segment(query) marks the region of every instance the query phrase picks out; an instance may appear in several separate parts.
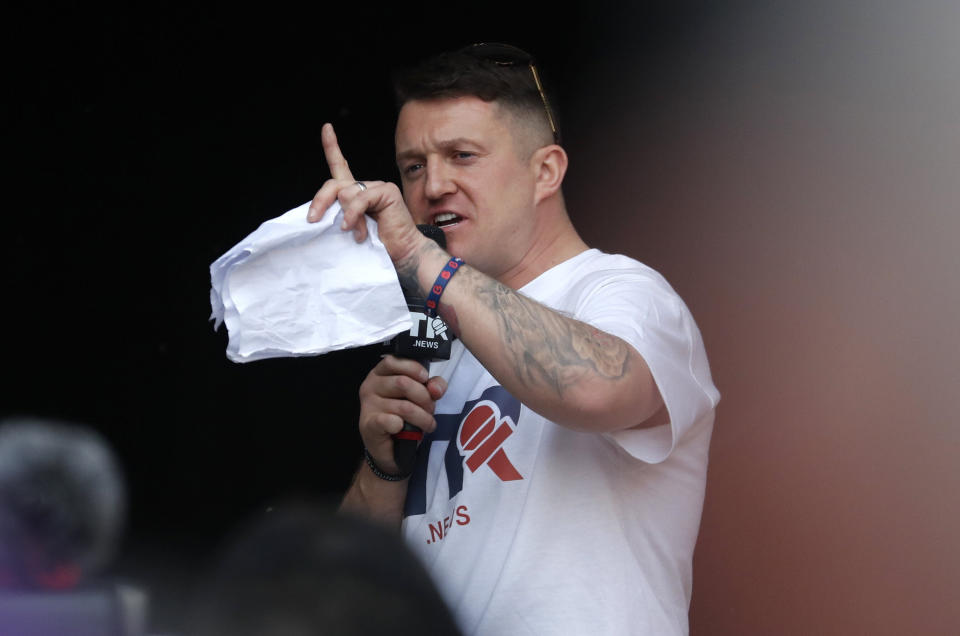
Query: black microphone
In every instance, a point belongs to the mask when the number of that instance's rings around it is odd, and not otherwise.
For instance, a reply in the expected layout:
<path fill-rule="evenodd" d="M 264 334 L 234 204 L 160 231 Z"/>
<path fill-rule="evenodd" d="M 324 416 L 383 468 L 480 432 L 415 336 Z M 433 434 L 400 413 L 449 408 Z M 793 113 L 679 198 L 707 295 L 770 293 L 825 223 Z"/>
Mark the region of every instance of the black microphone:
<path fill-rule="evenodd" d="M 413 325 L 410 332 L 400 333 L 386 344 L 393 355 L 417 360 L 429 371 L 430 360 L 448 360 L 450 355 L 450 347 L 453 336 L 440 317 L 429 318 L 426 313 L 426 300 L 404 289 L 404 295 Z M 393 436 L 395 461 L 401 474 L 407 474 L 412 471 L 419 444 L 423 437 L 422 430 L 411 424 L 404 422 L 403 430 Z M 446 248 L 445 234 L 439 227 L 431 225 L 417 225 L 420 232 L 437 243 L 442 248 Z"/>

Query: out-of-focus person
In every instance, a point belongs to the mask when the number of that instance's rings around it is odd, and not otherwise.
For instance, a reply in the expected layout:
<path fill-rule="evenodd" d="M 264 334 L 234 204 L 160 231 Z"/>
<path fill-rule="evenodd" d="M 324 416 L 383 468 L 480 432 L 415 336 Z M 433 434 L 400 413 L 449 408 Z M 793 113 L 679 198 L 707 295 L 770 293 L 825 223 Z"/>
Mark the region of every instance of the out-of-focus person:
<path fill-rule="evenodd" d="M 69 636 L 113 634 L 122 635 L 143 634 L 146 625 L 147 603 L 146 594 L 134 586 L 113 582 L 102 576 L 117 552 L 126 522 L 127 495 L 121 467 L 105 438 L 91 428 L 76 423 L 21 417 L 0 420 L 0 634 L 7 636 L 51 635 Z"/>
<path fill-rule="evenodd" d="M 199 588 L 188 630 L 191 636 L 310 636 L 330 633 L 345 636 L 374 634 L 443 636 L 459 634 L 455 621 L 424 568 L 396 533 L 359 517 L 335 514 L 333 508 L 305 501 L 287 501 L 247 520 L 225 543 Z"/>

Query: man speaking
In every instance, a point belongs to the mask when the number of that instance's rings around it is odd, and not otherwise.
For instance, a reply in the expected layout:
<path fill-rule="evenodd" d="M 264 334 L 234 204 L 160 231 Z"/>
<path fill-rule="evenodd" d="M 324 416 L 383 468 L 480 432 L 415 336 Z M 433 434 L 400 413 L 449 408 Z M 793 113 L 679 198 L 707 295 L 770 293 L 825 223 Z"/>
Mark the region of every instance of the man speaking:
<path fill-rule="evenodd" d="M 336 199 L 344 209 L 343 228 L 365 240 L 364 214 L 372 216 L 405 290 L 424 299 L 455 335 L 449 361 L 434 364 L 432 378 L 419 362 L 386 355 L 361 384 L 359 428 L 366 454 L 342 507 L 397 525 L 428 568 L 467 634 L 686 634 L 694 548 L 702 510 L 708 451 L 718 393 L 712 382 L 699 330 L 684 303 L 658 273 L 633 259 L 588 248 L 569 220 L 561 187 L 569 160 L 533 57 L 508 45 L 483 44 L 440 55 L 396 76 L 399 113 L 394 137 L 402 190 L 388 182 L 357 180 L 351 173 L 330 125 L 323 127 L 323 145 L 332 176 L 314 196 L 309 219 L 316 222 Z M 393 438 L 407 422 L 425 433 L 412 470 L 401 472 L 394 459 Z M 446 250 L 420 233 L 416 224 L 438 225 L 446 237 Z"/>

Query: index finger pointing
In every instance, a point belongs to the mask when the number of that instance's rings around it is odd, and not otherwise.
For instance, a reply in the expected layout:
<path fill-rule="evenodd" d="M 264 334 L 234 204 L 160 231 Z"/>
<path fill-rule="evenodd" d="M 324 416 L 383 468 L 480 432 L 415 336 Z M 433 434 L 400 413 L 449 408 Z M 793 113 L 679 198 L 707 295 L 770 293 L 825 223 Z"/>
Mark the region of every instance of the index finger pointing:
<path fill-rule="evenodd" d="M 338 143 L 332 124 L 327 123 L 322 126 L 321 136 L 322 144 L 326 160 L 330 169 L 332 178 L 338 180 L 354 180 L 347 162 L 340 149 Z"/>

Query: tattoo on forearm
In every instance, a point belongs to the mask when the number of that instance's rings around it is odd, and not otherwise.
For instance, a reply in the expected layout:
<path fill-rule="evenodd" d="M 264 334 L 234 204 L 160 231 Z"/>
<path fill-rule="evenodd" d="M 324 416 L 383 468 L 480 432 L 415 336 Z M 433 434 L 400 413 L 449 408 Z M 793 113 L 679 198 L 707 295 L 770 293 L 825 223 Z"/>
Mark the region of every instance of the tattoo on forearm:
<path fill-rule="evenodd" d="M 417 274 L 422 255 L 429 249 L 438 248 L 435 243 L 426 243 L 419 249 L 395 264 L 395 268 L 402 288 L 407 296 L 425 298 L 427 294 L 419 282 Z"/>
<path fill-rule="evenodd" d="M 629 346 L 620 339 L 579 321 L 567 318 L 532 300 L 525 298 L 498 282 L 484 277 L 470 277 L 475 280 L 477 296 L 494 311 L 499 320 L 499 326 L 508 356 L 518 378 L 528 386 L 548 385 L 560 396 L 570 386 L 590 376 L 613 380 L 623 377 L 627 372 L 629 360 Z"/>

